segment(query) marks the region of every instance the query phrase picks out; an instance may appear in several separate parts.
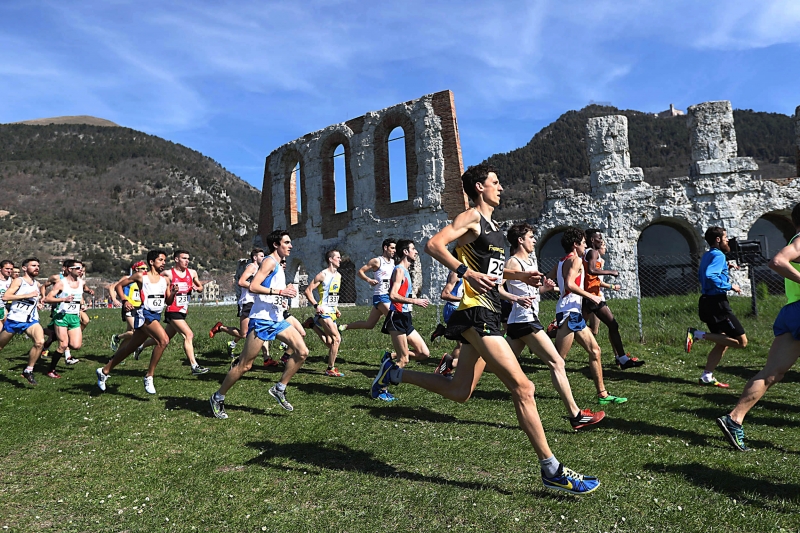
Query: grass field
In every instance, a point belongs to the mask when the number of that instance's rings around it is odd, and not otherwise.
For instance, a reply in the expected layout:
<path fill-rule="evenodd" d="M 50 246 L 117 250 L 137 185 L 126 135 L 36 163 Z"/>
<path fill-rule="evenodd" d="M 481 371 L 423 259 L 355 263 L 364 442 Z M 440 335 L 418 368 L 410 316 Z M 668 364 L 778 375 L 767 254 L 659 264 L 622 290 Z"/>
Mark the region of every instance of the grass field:
<path fill-rule="evenodd" d="M 56 381 L 38 373 L 39 385 L 32 389 L 20 375 L 30 343 L 19 336 L 0 354 L 0 527 L 4 531 L 237 531 L 337 531 L 360 532 L 423 531 L 684 531 L 800 531 L 800 413 L 798 371 L 793 369 L 750 414 L 745 425 L 752 454 L 734 453 L 723 439 L 713 420 L 730 409 L 747 381 L 763 364 L 771 339 L 771 323 L 783 300 L 777 297 L 761 302 L 759 318 L 749 317 L 747 299 L 731 299 L 751 339 L 747 350 L 728 353 L 715 375 L 732 384 L 729 390 L 701 388 L 696 382 L 710 346 L 699 341 L 688 357 L 681 346 L 686 326 L 697 325 L 695 296 L 646 300 L 643 311 L 647 344 L 639 345 L 634 302 L 612 301 L 630 351 L 648 362 L 642 369 L 622 372 L 613 367 L 608 342 L 601 328 L 606 380 L 610 392 L 630 398 L 627 404 L 606 407 L 607 419 L 594 431 L 573 433 L 544 366 L 526 353 L 521 364 L 537 387 L 538 405 L 551 447 L 562 462 L 579 471 L 599 476 L 603 485 L 593 494 L 579 498 L 546 491 L 541 484 L 537 459 L 518 426 L 509 394 L 492 374 L 484 375 L 471 401 L 459 405 L 405 384 L 392 389 L 401 400 L 388 405 L 370 399 L 368 390 L 388 338 L 377 332 L 346 331 L 338 365 L 345 378 L 325 378 L 322 344 L 309 334 L 310 359 L 287 389 L 296 411 L 287 414 L 267 393 L 280 370 L 253 369 L 227 394 L 228 421 L 210 417 L 208 401 L 228 369 L 224 334 L 209 340 L 207 330 L 218 319 L 234 324 L 234 308 L 192 308 L 188 320 L 198 334 L 195 344 L 200 364 L 212 368 L 207 375 L 192 377 L 179 342 L 168 347 L 155 375 L 156 396 L 146 395 L 141 382 L 149 352 L 139 362 L 130 358 L 112 373 L 106 393 L 98 394 L 93 371 L 109 357 L 108 339 L 122 328 L 117 310 L 95 310 L 77 366 L 59 368 L 63 378 Z M 575 347 L 566 364 L 578 405 L 597 409 L 585 355 Z M 415 311 L 415 324 L 426 338 L 436 323 L 435 309 Z M 343 309 L 344 323 L 365 316 L 367 308 Z M 432 348 L 436 361 L 451 343 L 439 340 Z M 435 362 L 410 364 L 413 368 L 432 371 Z M 542 317 L 553 315 L 553 302 L 544 303 Z"/>

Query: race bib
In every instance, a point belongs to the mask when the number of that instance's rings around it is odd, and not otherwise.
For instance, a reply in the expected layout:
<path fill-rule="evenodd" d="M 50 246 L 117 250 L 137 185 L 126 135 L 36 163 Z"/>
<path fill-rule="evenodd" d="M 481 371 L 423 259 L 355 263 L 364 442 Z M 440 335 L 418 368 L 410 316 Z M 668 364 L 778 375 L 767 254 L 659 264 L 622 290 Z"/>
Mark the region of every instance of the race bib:
<path fill-rule="evenodd" d="M 31 312 L 35 306 L 37 304 L 33 303 L 27 302 L 21 301 L 23 302 L 17 302 L 15 308 L 19 311 L 26 314 Z"/>
<path fill-rule="evenodd" d="M 183 307 L 188 305 L 189 301 L 189 295 L 187 294 L 179 294 L 181 295 L 176 295 L 175 300 L 175 304 L 179 307 Z"/>
<path fill-rule="evenodd" d="M 135 289 L 131 291 L 131 299 L 138 301 L 140 301 L 140 294 L 139 289 Z"/>
<path fill-rule="evenodd" d="M 329 294 L 328 297 L 328 305 L 332 307 L 334 307 L 338 306 L 339 300 L 339 294 Z"/>
<path fill-rule="evenodd" d="M 384 292 L 388 292 L 389 290 L 390 281 L 388 280 L 382 280 L 381 283 L 381 290 Z"/>
<path fill-rule="evenodd" d="M 148 307 L 155 309 L 160 309 L 164 307 L 165 301 L 165 297 L 162 295 L 150 295 L 147 297 Z"/>
<path fill-rule="evenodd" d="M 78 314 L 80 310 L 80 302 L 62 302 L 61 307 L 62 311 L 67 314 Z"/>
<path fill-rule="evenodd" d="M 494 258 L 490 258 L 487 271 L 487 274 L 493 276 L 497 276 L 495 283 L 499 285 L 503 283 L 504 261 L 503 259 Z"/>

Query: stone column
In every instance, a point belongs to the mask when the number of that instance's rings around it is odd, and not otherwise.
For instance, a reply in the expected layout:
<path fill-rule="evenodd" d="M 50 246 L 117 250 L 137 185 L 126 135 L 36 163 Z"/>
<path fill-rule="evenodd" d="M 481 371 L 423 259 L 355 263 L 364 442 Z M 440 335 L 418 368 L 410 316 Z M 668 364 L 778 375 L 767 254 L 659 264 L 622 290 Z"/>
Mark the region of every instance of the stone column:
<path fill-rule="evenodd" d="M 639 168 L 631 168 L 629 150 L 627 117 L 620 115 L 612 116 L 596 117 L 588 119 L 586 129 L 587 149 L 590 165 L 592 194 L 616 192 L 633 187 L 643 180 L 643 171 Z"/>
<path fill-rule="evenodd" d="M 690 169 L 690 176 L 696 179 L 709 177 L 718 178 L 733 174 L 756 171 L 759 167 L 751 157 L 737 157 L 737 145 L 732 108 L 729 101 L 711 101 L 688 107 L 689 117 L 687 123 L 690 130 L 690 138 L 693 163 Z"/>

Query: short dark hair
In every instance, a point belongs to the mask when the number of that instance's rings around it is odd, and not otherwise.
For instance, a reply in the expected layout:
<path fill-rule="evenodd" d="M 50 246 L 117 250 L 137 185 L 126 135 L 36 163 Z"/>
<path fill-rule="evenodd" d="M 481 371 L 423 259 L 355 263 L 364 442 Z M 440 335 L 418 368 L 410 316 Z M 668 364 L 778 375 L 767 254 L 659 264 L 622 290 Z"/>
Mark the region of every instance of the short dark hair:
<path fill-rule="evenodd" d="M 167 255 L 165 251 L 161 249 L 153 249 L 155 250 L 150 250 L 147 255 L 146 258 L 148 265 L 149 265 L 151 261 L 155 261 L 160 255 L 164 255 L 166 258 L 166 254 Z"/>
<path fill-rule="evenodd" d="M 409 246 L 413 244 L 413 241 L 409 239 L 399 239 L 396 244 L 395 257 L 395 262 L 398 263 L 403 260 L 405 256 L 404 252 L 408 250 Z"/>
<path fill-rule="evenodd" d="M 281 241 L 284 236 L 290 236 L 287 230 L 277 229 L 270 233 L 267 237 L 267 242 L 270 253 L 273 253 L 277 248 Z"/>
<path fill-rule="evenodd" d="M 0 268 L 2 268 L 9 264 L 10 264 L 13 268 L 14 264 L 12 261 L 5 259 L 7 260 L 4 260 L 0 261 Z"/>
<path fill-rule="evenodd" d="M 723 227 L 714 226 L 707 229 L 705 233 L 704 238 L 708 245 L 712 247 L 716 245 L 716 239 L 718 238 L 722 239 L 723 235 L 726 231 Z"/>
<path fill-rule="evenodd" d="M 534 230 L 533 226 L 527 223 L 520 223 L 512 226 L 507 233 L 507 239 L 510 245 L 512 255 L 520 247 L 519 239 L 524 238 L 528 232 L 533 232 Z"/>
<path fill-rule="evenodd" d="M 333 255 L 335 253 L 341 253 L 338 249 L 334 248 L 329 250 L 325 253 L 325 259 L 326 265 L 330 259 Z"/>
<path fill-rule="evenodd" d="M 388 238 L 384 240 L 382 244 L 382 248 L 386 248 L 388 247 L 392 244 L 396 244 L 397 242 L 398 241 L 394 238 Z"/>
<path fill-rule="evenodd" d="M 497 173 L 495 168 L 486 163 L 480 163 L 480 164 L 469 167 L 461 177 L 463 189 L 466 195 L 473 201 L 477 199 L 479 195 L 475 187 L 476 183 L 484 183 L 488 177 L 488 173 Z"/>
<path fill-rule="evenodd" d="M 265 251 L 261 248 L 253 248 L 250 253 L 250 259 L 254 261 L 255 261 L 255 256 L 259 254 L 260 253 L 265 253 Z"/>
<path fill-rule="evenodd" d="M 585 239 L 585 235 L 583 231 L 578 228 L 574 227 L 568 227 L 564 232 L 561 239 L 561 244 L 564 251 L 568 253 L 572 251 L 574 245 L 578 244 Z"/>
<path fill-rule="evenodd" d="M 62 267 L 65 268 L 69 268 L 73 266 L 74 266 L 75 260 L 73 259 L 67 259 L 62 262 Z"/>
<path fill-rule="evenodd" d="M 185 254 L 190 255 L 190 252 L 186 250 L 180 249 L 178 249 L 173 252 L 173 259 L 177 259 L 181 254 Z"/>
<path fill-rule="evenodd" d="M 600 229 L 594 228 L 590 228 L 585 230 L 585 238 L 588 246 L 591 242 L 595 234 L 602 233 Z"/>
<path fill-rule="evenodd" d="M 22 263 L 22 267 L 28 266 L 26 265 L 31 262 L 35 262 L 40 263 L 39 259 L 35 257 L 28 257 L 30 258 L 26 258 Z"/>
<path fill-rule="evenodd" d="M 793 209 L 791 214 L 791 218 L 793 223 L 796 228 L 800 227 L 800 203 L 798 203 Z M 3 265 L 1 264 L 0 264 L 1 267 Z"/>

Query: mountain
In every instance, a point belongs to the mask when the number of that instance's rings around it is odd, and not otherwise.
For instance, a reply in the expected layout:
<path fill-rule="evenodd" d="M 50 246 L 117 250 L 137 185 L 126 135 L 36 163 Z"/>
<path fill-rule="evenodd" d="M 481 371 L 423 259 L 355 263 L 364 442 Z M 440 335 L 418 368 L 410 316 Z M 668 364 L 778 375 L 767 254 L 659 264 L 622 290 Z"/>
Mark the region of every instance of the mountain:
<path fill-rule="evenodd" d="M 43 262 L 42 273 L 53 273 L 63 258 L 76 257 L 87 262 L 88 271 L 108 279 L 119 277 L 132 259 L 141 257 L 149 249 L 160 246 L 170 252 L 175 248 L 185 248 L 192 254 L 193 266 L 199 271 L 232 270 L 237 259 L 247 254 L 257 227 L 260 192 L 204 155 L 176 143 L 88 116 L 90 124 L 76 123 L 88 117 L 60 117 L 33 121 L 44 125 L 0 124 L 0 229 L 1 255 L 17 261 L 34 254 Z"/>
<path fill-rule="evenodd" d="M 83 124 L 101 126 L 119 127 L 116 123 L 105 119 L 84 115 L 80 115 L 78 116 L 66 116 L 47 118 L 35 119 L 17 122 L 13 124 L 39 125 L 60 124 Z"/>
<path fill-rule="evenodd" d="M 631 110 L 622 110 L 609 106 L 591 105 L 579 111 L 569 111 L 534 135 L 528 144 L 511 152 L 492 155 L 485 161 L 497 168 L 505 190 L 497 216 L 504 219 L 537 218 L 542 210 L 548 189 L 569 188 L 588 193 L 590 187 L 588 158 L 586 154 L 585 133 L 586 121 L 591 117 L 622 114 L 628 117 L 631 166 L 643 168 L 645 181 L 653 185 L 664 185 L 670 178 L 687 175 L 691 160 L 691 152 L 685 115 L 658 119 L 652 114 Z M 745 110 L 734 110 L 734 119 L 740 156 L 754 157 L 760 166 L 759 174 L 764 178 L 796 177 L 794 119 L 786 115 Z"/>

